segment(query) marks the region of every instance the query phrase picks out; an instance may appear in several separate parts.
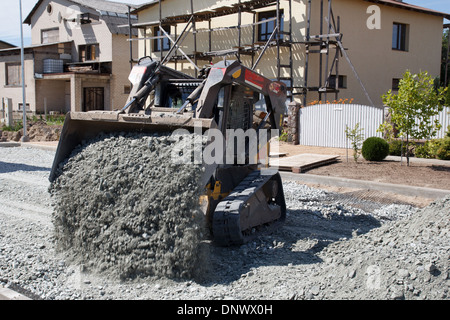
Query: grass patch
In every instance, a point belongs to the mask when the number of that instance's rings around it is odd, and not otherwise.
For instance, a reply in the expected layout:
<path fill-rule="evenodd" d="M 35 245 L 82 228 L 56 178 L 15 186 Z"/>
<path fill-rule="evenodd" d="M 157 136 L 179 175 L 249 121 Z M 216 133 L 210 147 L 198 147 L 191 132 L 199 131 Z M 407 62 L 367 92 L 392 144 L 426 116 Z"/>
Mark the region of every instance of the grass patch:
<path fill-rule="evenodd" d="M 61 115 L 53 116 L 55 115 L 50 115 L 48 116 L 47 117 L 46 124 L 49 125 L 54 125 L 63 126 L 65 119 L 65 115 Z"/>
<path fill-rule="evenodd" d="M 12 126 L 4 126 L 2 127 L 2 131 L 15 132 L 16 132 L 22 129 L 23 127 L 22 121 L 18 121 Z"/>

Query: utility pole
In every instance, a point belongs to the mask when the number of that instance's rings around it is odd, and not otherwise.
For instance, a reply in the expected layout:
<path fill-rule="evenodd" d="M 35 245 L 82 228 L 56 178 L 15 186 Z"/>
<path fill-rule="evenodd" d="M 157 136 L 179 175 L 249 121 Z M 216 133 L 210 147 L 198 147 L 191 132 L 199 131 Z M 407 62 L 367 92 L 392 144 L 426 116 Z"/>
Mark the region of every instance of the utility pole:
<path fill-rule="evenodd" d="M 22 83 L 23 105 L 22 104 L 23 111 L 23 133 L 22 142 L 27 142 L 29 141 L 29 137 L 27 136 L 26 109 L 26 98 L 25 81 L 25 77 L 24 56 L 24 49 L 23 32 L 22 11 L 22 0 L 19 1 L 20 11 L 20 19 L 21 41 L 21 59 L 22 79 Z"/>

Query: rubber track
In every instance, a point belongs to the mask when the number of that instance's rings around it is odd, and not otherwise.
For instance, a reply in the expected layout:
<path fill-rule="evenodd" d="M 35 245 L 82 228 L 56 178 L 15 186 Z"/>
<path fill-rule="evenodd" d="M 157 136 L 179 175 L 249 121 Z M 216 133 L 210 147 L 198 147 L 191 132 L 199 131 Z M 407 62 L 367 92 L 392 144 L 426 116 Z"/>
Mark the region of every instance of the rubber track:
<path fill-rule="evenodd" d="M 242 209 L 251 197 L 255 195 L 255 192 L 271 179 L 274 175 L 261 175 L 261 171 L 255 171 L 250 174 L 234 189 L 232 193 L 217 205 L 213 218 L 213 234 L 215 243 L 222 246 L 236 245 L 240 245 L 254 238 L 256 236 L 247 230 L 241 230 L 240 223 L 240 213 Z"/>

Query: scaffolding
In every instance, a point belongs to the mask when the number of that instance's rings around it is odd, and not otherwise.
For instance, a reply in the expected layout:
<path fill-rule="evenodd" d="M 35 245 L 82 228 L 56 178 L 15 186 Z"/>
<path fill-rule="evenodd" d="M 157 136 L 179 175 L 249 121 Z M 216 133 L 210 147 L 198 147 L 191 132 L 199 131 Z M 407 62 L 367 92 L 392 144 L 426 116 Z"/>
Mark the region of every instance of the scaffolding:
<path fill-rule="evenodd" d="M 449 85 L 448 72 L 450 56 L 450 23 L 448 24 L 444 24 L 444 29 L 447 29 L 447 49 L 446 54 L 444 58 L 445 63 L 444 70 L 444 77 L 443 86 L 446 87 Z"/>
<path fill-rule="evenodd" d="M 234 55 L 239 61 L 243 55 L 251 57 L 251 69 L 256 69 L 268 48 L 275 48 L 276 54 L 276 71 L 274 77 L 279 81 L 284 81 L 288 89 L 288 97 L 292 102 L 295 96 L 300 96 L 301 101 L 306 105 L 308 92 L 317 92 L 320 100 L 327 100 L 327 95 L 332 94 L 338 100 L 339 88 L 339 63 L 342 56 L 346 58 L 357 78 L 359 78 L 342 44 L 342 35 L 340 25 L 340 17 L 335 17 L 332 8 L 332 0 L 320 0 L 319 21 L 319 34 L 311 35 L 311 21 L 317 17 L 312 15 L 312 0 L 305 0 L 307 14 L 306 33 L 301 41 L 293 41 L 293 19 L 292 0 L 284 0 L 287 4 L 288 10 L 281 15 L 280 0 L 236 0 L 236 4 L 202 11 L 194 11 L 193 0 L 190 0 L 190 13 L 182 15 L 163 17 L 162 12 L 163 2 L 160 0 L 153 5 L 159 5 L 159 20 L 155 21 L 129 24 L 131 35 L 131 28 L 143 29 L 144 38 L 130 39 L 130 41 L 155 40 L 159 42 L 161 63 L 187 61 L 194 67 L 196 77 L 202 69 L 197 66 L 199 62 L 211 62 L 214 57 Z M 238 31 L 237 46 L 212 51 L 212 33 L 216 31 L 233 29 Z M 305 50 L 304 72 L 303 77 L 294 77 L 293 57 L 294 45 L 304 46 Z M 215 18 L 237 14 L 237 25 L 216 28 L 212 28 L 211 20 Z M 274 21 L 274 28 L 266 41 L 257 41 L 256 34 L 258 25 Z M 257 10 L 274 6 L 277 13 L 275 17 L 261 21 L 257 19 Z M 209 40 L 208 51 L 198 52 L 197 35 L 207 31 Z M 184 52 L 180 45 L 189 34 L 193 34 L 193 52 L 189 53 Z M 251 28 L 252 43 L 246 45 L 242 41 L 242 32 L 243 28 Z M 242 13 L 253 13 L 253 22 L 249 24 L 242 24 Z M 311 55 L 319 55 L 318 70 L 313 70 L 311 63 Z M 149 27 L 157 27 L 160 34 L 148 37 L 146 32 Z M 170 36 L 163 27 L 167 25 L 175 26 L 175 37 Z M 318 72 L 318 83 L 312 84 L 309 76 L 311 72 Z M 170 48 L 165 54 L 162 48 L 164 39 L 170 40 Z M 208 28 L 204 29 L 197 28 L 198 22 L 208 22 Z M 186 24 L 179 35 L 177 31 L 179 24 Z M 285 26 L 285 19 L 287 19 L 288 30 L 283 30 L 282 22 Z M 147 55 L 147 46 L 144 45 L 144 55 Z M 281 48 L 286 48 L 283 54 Z"/>

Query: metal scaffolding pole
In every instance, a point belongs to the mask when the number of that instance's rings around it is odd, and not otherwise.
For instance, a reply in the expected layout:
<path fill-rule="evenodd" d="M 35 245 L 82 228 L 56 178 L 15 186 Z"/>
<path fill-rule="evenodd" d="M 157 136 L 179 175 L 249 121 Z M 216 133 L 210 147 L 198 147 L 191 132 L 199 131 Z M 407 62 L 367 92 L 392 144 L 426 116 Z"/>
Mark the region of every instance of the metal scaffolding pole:
<path fill-rule="evenodd" d="M 241 31 L 242 15 L 241 0 L 238 1 L 239 6 L 238 13 L 238 44 L 237 57 L 240 62 L 241 60 L 240 55 L 241 45 L 242 29 Z"/>
<path fill-rule="evenodd" d="M 162 26 L 162 0 L 159 0 L 159 28 L 161 36 L 162 34 L 161 30 L 163 29 Z M 160 55 L 160 60 L 163 60 L 163 39 L 161 38 L 157 41 L 159 41 Z"/>
<path fill-rule="evenodd" d="M 280 0 L 277 0 L 276 7 L 276 29 L 277 31 L 276 36 L 277 56 L 277 80 L 280 80 L 281 74 L 280 52 L 280 38 L 281 34 L 280 29 Z"/>
<path fill-rule="evenodd" d="M 197 66 L 198 62 L 197 53 L 197 42 L 196 23 L 195 18 L 194 14 L 195 14 L 193 2 L 193 0 L 190 1 L 191 9 L 191 13 L 194 18 L 192 21 L 193 30 L 194 44 L 194 63 L 196 67 L 195 70 L 195 77 L 199 76 L 198 75 L 199 68 Z"/>
<path fill-rule="evenodd" d="M 321 91 L 323 78 L 323 58 L 321 53 L 320 52 L 319 59 L 319 101 L 323 100 L 322 99 L 322 95 Z M 320 35 L 323 35 L 323 0 L 321 0 L 320 5 Z M 322 46 L 323 42 L 321 42 L 320 47 L 320 51 L 322 51 Z"/>
<path fill-rule="evenodd" d="M 340 52 L 339 50 L 336 50 L 336 71 L 335 92 L 335 100 L 338 100 L 339 80 L 340 75 L 339 70 Z M 340 18 L 338 15 L 337 20 L 337 32 L 339 35 L 337 38 L 338 41 L 341 41 L 340 30 Z"/>
<path fill-rule="evenodd" d="M 331 0 L 328 0 L 328 18 L 327 27 L 326 48 L 326 54 L 325 69 L 327 73 L 327 76 L 325 80 L 325 93 L 324 98 L 325 96 L 325 101 L 327 101 L 327 88 L 329 84 L 329 80 L 332 72 L 333 66 L 329 70 L 329 58 L 330 44 L 330 40 L 331 20 Z M 338 79 L 334 80 L 338 82 Z M 334 61 L 333 64 L 334 66 Z"/>
<path fill-rule="evenodd" d="M 447 48 L 446 59 L 445 68 L 444 83 L 444 87 L 447 87 L 448 85 L 448 69 L 449 63 L 450 45 L 450 24 L 449 24 L 445 26 L 447 26 L 448 33 L 447 36 Z"/>
<path fill-rule="evenodd" d="M 307 100 L 308 82 L 309 62 L 309 56 L 310 44 L 309 46 L 310 39 L 311 19 L 311 0 L 308 0 L 307 15 L 306 37 L 306 51 L 305 62 L 304 83 L 304 88 L 303 105 L 306 106 Z"/>
<path fill-rule="evenodd" d="M 130 69 L 134 68 L 133 67 L 133 42 L 131 41 L 132 39 L 132 31 L 131 14 L 131 7 L 132 6 L 128 5 L 128 16 L 129 34 L 129 42 L 130 60 Z"/>

